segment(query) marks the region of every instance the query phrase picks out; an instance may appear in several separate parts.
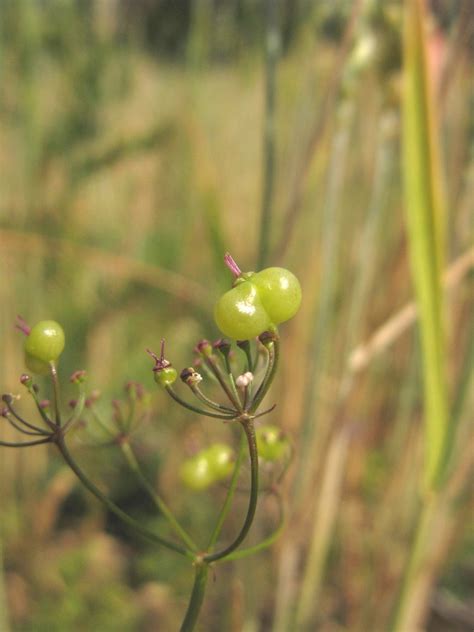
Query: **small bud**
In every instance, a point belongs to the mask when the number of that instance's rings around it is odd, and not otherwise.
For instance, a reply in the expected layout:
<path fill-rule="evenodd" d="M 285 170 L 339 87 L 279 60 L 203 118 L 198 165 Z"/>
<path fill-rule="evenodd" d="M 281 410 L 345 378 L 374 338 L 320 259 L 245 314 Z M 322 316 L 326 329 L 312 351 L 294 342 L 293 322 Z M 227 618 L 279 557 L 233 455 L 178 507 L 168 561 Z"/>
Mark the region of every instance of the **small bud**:
<path fill-rule="evenodd" d="M 27 387 L 27 388 L 31 388 L 33 384 L 33 380 L 31 376 L 27 374 L 22 374 L 20 378 L 20 383 Z"/>
<path fill-rule="evenodd" d="M 191 367 L 183 369 L 180 375 L 182 381 L 189 386 L 195 385 L 202 381 L 202 375 L 196 371 Z"/>
<path fill-rule="evenodd" d="M 13 403 L 14 398 L 12 394 L 3 394 L 2 397 L 2 401 L 3 401 L 8 405 Z"/>
<path fill-rule="evenodd" d="M 68 404 L 71 409 L 73 409 L 75 408 L 77 404 L 77 400 L 75 399 L 71 399 L 68 403 Z"/>
<path fill-rule="evenodd" d="M 77 385 L 85 382 L 87 378 L 87 374 L 85 370 L 77 370 L 71 375 L 70 379 L 70 382 Z"/>
<path fill-rule="evenodd" d="M 267 348 L 271 346 L 277 339 L 278 341 L 278 336 L 276 332 L 272 331 L 266 331 L 261 334 L 260 334 L 258 338 L 261 343 Z"/>
<path fill-rule="evenodd" d="M 0 409 L 0 416 L 6 418 L 8 417 L 9 411 L 7 407 L 3 407 L 1 408 Z"/>
<path fill-rule="evenodd" d="M 203 338 L 196 346 L 195 351 L 206 357 L 210 357 L 213 353 L 213 349 L 211 344 L 208 340 L 204 339 Z"/>
<path fill-rule="evenodd" d="M 130 381 L 125 384 L 124 389 L 129 395 L 131 399 L 135 399 L 140 400 L 144 398 L 145 392 L 143 385 L 138 382 L 134 381 Z"/>
<path fill-rule="evenodd" d="M 235 381 L 236 385 L 239 389 L 244 390 L 250 385 L 254 378 L 254 377 L 253 373 L 249 372 L 245 372 L 244 374 L 238 376 Z"/>
<path fill-rule="evenodd" d="M 50 401 L 46 399 L 39 401 L 39 407 L 44 410 L 48 410 L 50 407 Z"/>
<path fill-rule="evenodd" d="M 231 342 L 226 339 L 223 338 L 219 339 L 213 343 L 213 347 L 219 351 L 224 357 L 227 357 L 231 349 Z"/>

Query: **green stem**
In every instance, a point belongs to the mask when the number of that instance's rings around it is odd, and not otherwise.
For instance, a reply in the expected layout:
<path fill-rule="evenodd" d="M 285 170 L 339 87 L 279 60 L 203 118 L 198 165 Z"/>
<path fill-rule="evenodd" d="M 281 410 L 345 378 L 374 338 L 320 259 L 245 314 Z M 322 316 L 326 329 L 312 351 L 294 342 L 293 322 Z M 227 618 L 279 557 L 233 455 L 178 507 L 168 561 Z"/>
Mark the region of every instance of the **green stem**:
<path fill-rule="evenodd" d="M 66 462 L 84 486 L 114 514 L 135 531 L 152 542 L 160 544 L 189 558 L 194 559 L 194 554 L 190 551 L 163 538 L 143 527 L 139 522 L 132 518 L 122 510 L 93 484 L 86 475 L 80 468 L 71 455 L 65 443 L 63 438 L 59 437 L 56 441 L 58 449 Z"/>
<path fill-rule="evenodd" d="M 229 381 L 234 398 L 239 402 L 241 411 L 243 408 L 239 394 L 237 390 L 233 373 L 231 367 L 229 357 L 227 354 L 224 359 L 225 363 L 226 370 Z"/>
<path fill-rule="evenodd" d="M 142 486 L 146 491 L 156 506 L 166 519 L 174 531 L 182 540 L 187 547 L 193 551 L 197 551 L 197 546 L 189 535 L 179 523 L 171 511 L 163 500 L 156 492 L 153 487 L 144 475 L 139 463 L 136 458 L 135 454 L 128 441 L 121 441 L 120 446 L 121 450 L 130 468 L 133 472 Z"/>
<path fill-rule="evenodd" d="M 427 544 L 430 540 L 430 532 L 432 528 L 433 520 L 434 515 L 438 508 L 438 497 L 435 493 L 424 499 L 418 515 L 414 536 L 403 580 L 402 587 L 395 606 L 393 619 L 390 628 L 390 632 L 403 632 L 409 629 L 413 629 L 413 610 L 416 609 L 417 582 L 425 569 L 426 565 Z"/>
<path fill-rule="evenodd" d="M 53 387 L 53 396 L 54 402 L 55 420 L 56 426 L 61 427 L 60 400 L 60 388 L 56 364 L 52 361 L 48 364 L 50 364 L 50 371 Z"/>
<path fill-rule="evenodd" d="M 52 430 L 56 430 L 56 425 L 49 418 L 42 407 L 41 407 L 39 399 L 37 394 L 34 388 L 29 388 L 29 392 L 33 399 L 35 403 L 37 409 L 42 419 L 47 426 Z"/>
<path fill-rule="evenodd" d="M 33 441 L 19 442 L 10 442 L 0 441 L 0 446 L 17 448 L 34 446 L 44 444 L 51 442 L 51 438 L 48 437 L 43 439 Z"/>
<path fill-rule="evenodd" d="M 251 474 L 251 485 L 248 509 L 244 523 L 238 535 L 235 539 L 229 546 L 222 550 L 214 553 L 208 554 L 203 557 L 204 561 L 209 563 L 214 562 L 226 557 L 236 549 L 246 537 L 254 519 L 257 504 L 258 494 L 258 481 L 259 477 L 258 466 L 258 456 L 254 426 L 252 421 L 248 419 L 240 422 L 241 423 L 246 435 L 250 458 Z"/>
<path fill-rule="evenodd" d="M 209 411 L 204 410 L 192 405 L 181 398 L 174 390 L 169 384 L 165 388 L 169 395 L 178 403 L 182 406 L 196 413 L 201 415 L 224 420 L 230 421 L 236 415 L 228 415 L 213 413 Z"/>
<path fill-rule="evenodd" d="M 9 401 L 5 401 L 6 405 L 11 414 L 22 424 L 27 427 L 34 431 L 34 434 L 36 434 L 48 435 L 51 434 L 47 431 L 32 424 L 28 422 L 19 415 L 16 412 Z M 19 426 L 10 419 L 7 420 L 17 429 L 26 434 L 33 434 L 32 433 L 20 428 Z"/>
<path fill-rule="evenodd" d="M 68 428 L 72 426 L 80 417 L 84 408 L 85 400 L 86 398 L 84 389 L 82 385 L 80 387 L 79 397 L 72 414 L 65 424 L 63 428 L 63 432 L 66 432 Z"/>
<path fill-rule="evenodd" d="M 198 399 L 211 408 L 225 414 L 235 414 L 235 411 L 214 401 L 207 397 L 202 391 L 197 384 L 189 385 L 193 393 Z"/>
<path fill-rule="evenodd" d="M 258 408 L 268 391 L 272 383 L 278 367 L 279 355 L 280 350 L 278 337 L 268 348 L 266 347 L 268 355 L 268 362 L 266 372 L 261 384 L 256 393 L 250 407 L 249 412 L 254 413 Z"/>
<path fill-rule="evenodd" d="M 235 396 L 232 390 L 227 383 L 214 357 L 204 356 L 204 360 L 206 365 L 218 381 L 222 389 L 223 389 L 232 405 L 239 411 L 242 411 L 242 406 L 237 393 Z"/>
<path fill-rule="evenodd" d="M 208 547 L 208 551 L 212 551 L 213 547 L 214 547 L 221 532 L 223 525 L 231 506 L 237 484 L 240 471 L 241 465 L 245 451 L 246 443 L 245 433 L 242 433 L 240 445 L 231 480 L 224 503 L 221 510 L 214 530 L 209 541 Z"/>
<path fill-rule="evenodd" d="M 195 562 L 195 578 L 192 593 L 184 619 L 179 632 L 192 632 L 195 627 L 204 599 L 205 590 L 207 582 L 209 568 L 207 563 L 202 561 Z"/>

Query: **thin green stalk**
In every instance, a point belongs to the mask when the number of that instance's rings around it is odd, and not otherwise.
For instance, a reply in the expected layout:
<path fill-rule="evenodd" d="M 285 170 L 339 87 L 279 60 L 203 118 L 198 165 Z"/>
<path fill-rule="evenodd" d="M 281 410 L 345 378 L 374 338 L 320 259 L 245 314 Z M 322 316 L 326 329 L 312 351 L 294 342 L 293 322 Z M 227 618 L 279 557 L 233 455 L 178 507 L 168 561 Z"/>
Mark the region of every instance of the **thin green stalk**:
<path fill-rule="evenodd" d="M 272 383 L 278 367 L 280 351 L 280 345 L 279 340 L 277 337 L 269 348 L 265 347 L 268 354 L 268 362 L 265 374 L 261 384 L 257 391 L 249 409 L 249 412 L 254 413 L 260 405 L 268 391 Z"/>
<path fill-rule="evenodd" d="M 227 354 L 224 359 L 227 375 L 234 398 L 240 403 L 241 409 L 245 407 L 242 404 L 240 396 L 237 390 L 233 373 L 230 364 L 229 355 Z"/>
<path fill-rule="evenodd" d="M 85 487 L 113 513 L 118 517 L 133 530 L 147 539 L 153 542 L 161 545 L 191 559 L 194 559 L 194 554 L 190 551 L 163 538 L 143 527 L 139 522 L 132 518 L 122 510 L 95 486 L 77 464 L 70 453 L 62 437 L 56 441 L 57 447 L 65 461 Z"/>
<path fill-rule="evenodd" d="M 218 381 L 222 389 L 223 389 L 232 405 L 239 411 L 242 411 L 242 406 L 238 394 L 234 395 L 234 393 L 227 383 L 216 361 L 213 357 L 204 356 L 203 358 L 206 365 Z"/>
<path fill-rule="evenodd" d="M 142 486 L 146 491 L 154 503 L 169 523 L 171 527 L 189 549 L 195 551 L 199 550 L 197 546 L 190 536 L 179 523 L 169 508 L 160 496 L 156 492 L 153 487 L 146 478 L 143 473 L 139 463 L 137 460 L 133 450 L 128 441 L 121 441 L 119 445 L 122 452 L 130 468 L 133 472 Z"/>
<path fill-rule="evenodd" d="M 227 491 L 226 497 L 217 520 L 216 525 L 209 541 L 208 546 L 208 552 L 212 551 L 217 541 L 222 529 L 225 520 L 229 512 L 236 488 L 242 462 L 246 446 L 246 440 L 245 433 L 242 432 L 241 436 L 241 440 L 238 453 L 229 487 Z"/>
<path fill-rule="evenodd" d="M 269 547 L 278 539 L 285 529 L 286 523 L 284 507 L 281 496 L 276 494 L 279 504 L 280 513 L 277 528 L 272 533 L 259 543 L 251 547 L 241 548 L 228 555 L 223 561 L 228 561 L 240 559 L 256 554 Z"/>
<path fill-rule="evenodd" d="M 246 420 L 240 422 L 245 432 L 249 451 L 251 472 L 251 486 L 249 499 L 249 503 L 245 520 L 239 533 L 233 542 L 227 547 L 222 550 L 204 556 L 204 561 L 209 563 L 214 562 L 226 557 L 236 549 L 246 537 L 254 519 L 257 504 L 259 472 L 258 467 L 258 456 L 255 432 L 254 426 L 252 420 Z"/>
<path fill-rule="evenodd" d="M 265 4 L 266 12 L 265 68 L 265 110 L 263 148 L 263 187 L 258 256 L 258 269 L 263 269 L 267 263 L 269 252 L 274 191 L 276 154 L 275 149 L 276 139 L 276 74 L 277 64 L 280 52 L 280 35 L 278 25 L 279 0 L 266 0 Z"/>
<path fill-rule="evenodd" d="M 197 384 L 191 384 L 190 387 L 195 396 L 208 406 L 213 409 L 221 412 L 227 414 L 235 414 L 235 412 L 230 408 L 217 403 L 212 400 L 205 395 L 202 391 Z"/>
<path fill-rule="evenodd" d="M 51 442 L 51 438 L 47 436 L 47 438 L 34 441 L 18 442 L 12 442 L 0 441 L 0 445 L 5 447 L 9 447 L 18 448 L 34 446 L 49 443 Z"/>
<path fill-rule="evenodd" d="M 19 415 L 16 412 L 11 405 L 12 404 L 8 401 L 3 400 L 6 404 L 7 407 L 10 412 L 20 423 L 34 431 L 34 435 L 35 434 L 49 435 L 51 433 L 48 431 L 31 424 L 24 419 Z M 10 423 L 22 432 L 24 432 L 27 434 L 33 434 L 21 429 L 9 419 Z"/>
<path fill-rule="evenodd" d="M 394 615 L 388 632 L 405 632 L 409 629 L 419 629 L 418 621 L 413 619 L 413 613 L 419 611 L 419 605 L 416 591 L 414 591 L 417 579 L 421 578 L 423 574 L 419 570 L 425 567 L 425 572 L 429 572 L 429 568 L 424 564 L 427 553 L 426 545 L 430 540 L 434 516 L 438 508 L 438 496 L 434 494 L 423 500 L 418 513 L 413 541 L 401 589 L 397 599 Z"/>
<path fill-rule="evenodd" d="M 38 395 L 34 389 L 35 388 L 29 388 L 29 392 L 33 399 L 35 403 L 37 409 L 42 419 L 47 426 L 52 430 L 56 430 L 56 425 L 49 418 L 42 407 L 41 407 Z"/>
<path fill-rule="evenodd" d="M 84 389 L 81 384 L 79 395 L 79 397 L 75 406 L 72 414 L 65 424 L 63 428 L 63 432 L 66 432 L 68 428 L 72 426 L 80 417 L 84 408 L 86 397 Z"/>
<path fill-rule="evenodd" d="M 62 426 L 61 425 L 60 400 L 60 388 L 56 364 L 52 361 L 48 364 L 50 364 L 50 373 L 52 381 L 53 387 L 53 394 L 55 417 L 55 422 L 58 427 Z"/>
<path fill-rule="evenodd" d="M 405 85 L 403 95 L 403 158 L 405 203 L 411 270 L 418 308 L 422 352 L 424 397 L 425 446 L 424 483 L 426 490 L 432 490 L 438 486 L 445 462 L 446 440 L 448 429 L 448 415 L 445 352 L 443 322 L 443 296 L 441 286 L 441 274 L 443 267 L 444 241 L 444 203 L 441 181 L 438 141 L 434 111 L 435 103 L 430 86 L 425 31 L 427 18 L 421 0 L 405 0 L 404 55 Z"/>
<path fill-rule="evenodd" d="M 216 418 L 224 420 L 231 420 L 236 415 L 227 415 L 214 413 L 199 408 L 189 403 L 181 398 L 174 390 L 171 386 L 167 385 L 165 388 L 169 395 L 177 402 L 182 406 L 198 414 L 209 417 Z"/>
<path fill-rule="evenodd" d="M 195 578 L 192 592 L 189 604 L 182 624 L 179 632 L 192 632 L 195 628 L 204 599 L 205 590 L 207 582 L 209 566 L 206 562 L 200 561 L 195 562 Z"/>

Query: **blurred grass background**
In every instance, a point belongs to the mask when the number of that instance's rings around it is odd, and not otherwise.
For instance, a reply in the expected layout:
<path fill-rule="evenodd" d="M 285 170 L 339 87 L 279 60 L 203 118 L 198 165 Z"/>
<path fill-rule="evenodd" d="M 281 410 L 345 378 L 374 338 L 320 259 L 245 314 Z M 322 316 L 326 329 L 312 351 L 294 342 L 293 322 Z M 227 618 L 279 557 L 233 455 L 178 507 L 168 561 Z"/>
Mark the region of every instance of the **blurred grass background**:
<path fill-rule="evenodd" d="M 417 519 L 425 450 L 422 348 L 415 321 L 401 164 L 402 3 L 397 0 L 316 2 L 278 0 L 273 18 L 268 4 L 241 0 L 134 1 L 0 0 L 0 269 L 0 382 L 4 392 L 19 392 L 18 378 L 23 370 L 20 335 L 12 329 L 17 312 L 30 322 L 51 317 L 63 323 L 68 345 L 61 361 L 66 403 L 70 396 L 67 376 L 77 368 L 88 368 L 90 387 L 101 390 L 104 416 L 129 379 L 141 381 L 152 394 L 152 414 L 135 435 L 135 445 L 150 476 L 187 526 L 205 539 L 224 491 L 196 495 L 182 489 L 177 476 L 180 461 L 197 447 L 217 439 L 232 440 L 231 429 L 186 416 L 154 388 L 145 346 L 157 349 L 163 336 L 175 367 L 187 366 L 198 339 L 219 337 L 212 316 L 213 301 L 229 282 L 221 257 L 228 249 L 243 269 L 254 269 L 260 263 L 287 266 L 299 276 L 304 290 L 304 305 L 296 319 L 282 328 L 283 363 L 271 397 L 278 405 L 271 419 L 291 435 L 297 454 L 284 483 L 289 502 L 288 528 L 275 547 L 258 557 L 218 567 L 209 585 L 201 630 L 372 632 L 389 631 L 409 560 Z M 0 450 L 0 528 L 3 571 L 0 581 L 0 630 L 177 630 L 191 584 L 189 568 L 180 559 L 133 538 L 87 494 L 46 447 L 26 451 Z M 447 210 L 443 220 L 444 249 L 442 308 L 445 318 L 447 424 L 457 425 L 441 500 L 426 541 L 425 593 L 412 592 L 426 629 L 435 632 L 473 630 L 474 536 L 469 478 L 472 473 L 474 220 L 473 11 L 470 0 L 432 1 L 426 12 L 428 67 L 439 117 L 443 179 Z M 153 526 L 167 527 L 133 483 L 114 449 L 88 447 L 78 438 L 72 443 L 78 459 L 122 506 Z M 252 540 L 270 531 L 277 517 L 270 499 L 263 498 Z M 1 438 L 15 436 L 1 424 Z"/>

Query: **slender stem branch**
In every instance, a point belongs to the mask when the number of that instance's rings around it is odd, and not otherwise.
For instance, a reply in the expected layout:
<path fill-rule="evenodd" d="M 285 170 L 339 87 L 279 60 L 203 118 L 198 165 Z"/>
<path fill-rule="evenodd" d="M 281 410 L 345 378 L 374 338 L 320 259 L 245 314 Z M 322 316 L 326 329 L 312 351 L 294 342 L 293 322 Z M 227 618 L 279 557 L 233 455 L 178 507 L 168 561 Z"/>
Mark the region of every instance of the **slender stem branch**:
<path fill-rule="evenodd" d="M 230 408 L 217 403 L 212 400 L 206 396 L 196 383 L 190 386 L 190 387 L 195 396 L 199 399 L 205 404 L 211 408 L 215 410 L 220 411 L 223 413 L 235 415 L 235 411 Z"/>
<path fill-rule="evenodd" d="M 152 542 L 160 544 L 185 556 L 194 559 L 194 554 L 186 549 L 161 537 L 142 526 L 139 522 L 132 518 L 120 508 L 104 494 L 100 490 L 86 475 L 75 461 L 69 451 L 62 437 L 60 437 L 55 441 L 58 449 L 66 462 L 84 486 L 113 513 L 136 532 Z"/>
<path fill-rule="evenodd" d="M 187 547 L 192 550 L 197 551 L 198 547 L 189 535 L 180 524 L 162 498 L 158 495 L 153 487 L 144 475 L 140 465 L 130 444 L 128 441 L 122 441 L 120 445 L 121 450 L 128 464 L 140 483 L 159 510 L 167 520 L 174 531 L 182 540 Z"/>
<path fill-rule="evenodd" d="M 266 346 L 268 354 L 268 363 L 265 375 L 257 391 L 249 409 L 249 412 L 255 412 L 267 393 L 271 385 L 277 370 L 278 365 L 280 348 L 278 337 L 268 349 Z"/>
<path fill-rule="evenodd" d="M 34 441 L 20 442 L 10 442 L 0 441 L 0 445 L 6 447 L 20 448 L 24 447 L 28 447 L 37 445 L 44 444 L 51 442 L 51 437 L 46 438 Z"/>
<path fill-rule="evenodd" d="M 53 396 L 54 402 L 55 420 L 56 426 L 61 427 L 60 401 L 60 388 L 56 364 L 52 361 L 48 364 L 50 364 L 50 373 L 52 381 L 53 387 Z"/>
<path fill-rule="evenodd" d="M 254 518 L 257 504 L 258 494 L 258 455 L 256 441 L 255 431 L 253 423 L 249 418 L 240 422 L 245 432 L 250 456 L 251 476 L 251 486 L 247 514 L 243 525 L 239 533 L 235 539 L 229 546 L 222 550 L 217 552 L 205 555 L 203 559 L 207 562 L 214 562 L 226 557 L 238 547 L 248 534 Z"/>
<path fill-rule="evenodd" d="M 230 421 L 236 415 L 227 415 L 214 413 L 199 408 L 189 403 L 181 398 L 174 390 L 169 384 L 165 388 L 169 395 L 178 403 L 182 406 L 196 413 L 201 415 L 224 420 Z"/>
<path fill-rule="evenodd" d="M 233 373 L 231 368 L 230 361 L 228 353 L 224 358 L 225 365 L 227 374 L 229 381 L 232 393 L 237 402 L 241 405 L 239 410 L 243 410 L 244 408 L 243 404 L 242 404 L 240 396 L 237 390 Z"/>
<path fill-rule="evenodd" d="M 277 492 L 273 492 L 278 500 L 279 510 L 279 514 L 278 523 L 276 529 L 263 540 L 259 543 L 253 546 L 239 549 L 228 555 L 225 559 L 225 561 L 237 560 L 257 553 L 271 546 L 280 536 L 284 530 L 286 525 L 286 520 L 284 504 L 280 494 Z"/>
<path fill-rule="evenodd" d="M 49 432 L 32 424 L 31 424 L 21 417 L 14 409 L 10 402 L 5 399 L 3 401 L 5 402 L 7 407 L 10 412 L 20 423 L 34 431 L 38 434 L 47 435 L 51 434 Z M 9 419 L 10 423 L 22 432 L 26 434 L 30 434 L 26 430 L 22 430 L 15 425 L 11 419 Z"/>
<path fill-rule="evenodd" d="M 214 357 L 205 356 L 204 359 L 205 364 L 211 371 L 218 381 L 221 387 L 226 394 L 229 400 L 232 404 L 238 411 L 242 411 L 242 406 L 239 397 L 234 395 L 232 390 L 227 383 Z"/>
<path fill-rule="evenodd" d="M 192 632 L 195 627 L 204 599 L 205 590 L 207 582 L 209 566 L 206 562 L 201 561 L 195 563 L 195 578 L 192 592 L 189 604 L 182 624 L 179 632 Z"/>
<path fill-rule="evenodd" d="M 79 397 L 75 406 L 72 414 L 65 424 L 63 428 L 63 433 L 78 420 L 83 411 L 86 397 L 84 389 L 81 384 L 79 395 Z"/>
<path fill-rule="evenodd" d="M 208 547 L 208 551 L 212 551 L 217 541 L 222 529 L 225 520 L 229 512 L 235 492 L 242 462 L 246 446 L 246 437 L 243 431 L 241 435 L 241 440 L 238 453 L 229 487 L 227 491 L 226 497 L 217 520 L 216 525 L 209 541 Z"/>
<path fill-rule="evenodd" d="M 39 429 L 35 431 L 29 431 L 19 423 L 17 423 L 13 417 L 7 413 L 4 416 L 5 418 L 11 425 L 13 427 L 20 432 L 27 435 L 38 436 L 48 436 L 51 434 L 46 431 Z"/>
<path fill-rule="evenodd" d="M 42 419 L 47 426 L 52 430 L 56 430 L 56 426 L 53 422 L 48 416 L 44 410 L 41 406 L 38 396 L 34 388 L 29 388 L 29 392 L 33 399 L 35 403 L 37 409 Z"/>

